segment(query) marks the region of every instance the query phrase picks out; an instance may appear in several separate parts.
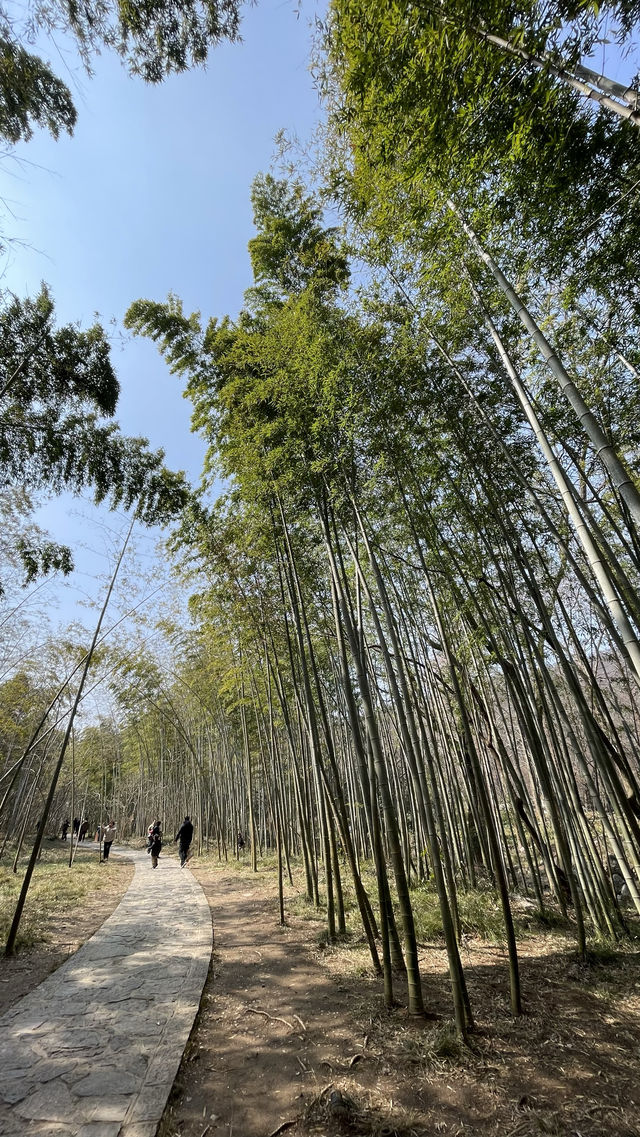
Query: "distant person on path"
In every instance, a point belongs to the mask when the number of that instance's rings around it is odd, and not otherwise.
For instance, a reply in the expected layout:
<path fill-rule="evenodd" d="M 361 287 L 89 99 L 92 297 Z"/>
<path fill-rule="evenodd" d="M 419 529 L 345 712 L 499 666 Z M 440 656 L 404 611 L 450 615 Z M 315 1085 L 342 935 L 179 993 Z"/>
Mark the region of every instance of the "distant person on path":
<path fill-rule="evenodd" d="M 148 835 L 148 846 L 147 851 L 151 856 L 151 860 L 152 868 L 156 868 L 158 864 L 158 860 L 162 846 L 162 831 L 160 823 L 157 819 L 149 828 Z"/>
<path fill-rule="evenodd" d="M 83 841 L 85 838 L 89 827 L 88 820 L 84 819 L 80 824 L 78 836 L 79 841 Z"/>
<path fill-rule="evenodd" d="M 73 822 L 73 836 L 77 836 L 79 831 L 80 821 L 77 817 L 74 817 Z"/>
<path fill-rule="evenodd" d="M 237 846 L 239 854 L 243 853 L 245 846 L 245 840 L 242 832 L 238 831 L 237 838 Z"/>
<path fill-rule="evenodd" d="M 111 819 L 106 827 L 103 827 L 102 833 L 103 837 L 103 860 L 108 861 L 111 847 L 115 836 L 116 828 L 115 820 Z"/>
<path fill-rule="evenodd" d="M 69 820 L 67 819 L 62 823 L 61 837 L 63 841 L 66 841 L 69 827 Z"/>
<path fill-rule="evenodd" d="M 174 839 L 178 843 L 181 866 L 183 868 L 188 858 L 189 848 L 192 840 L 194 828 L 189 816 L 190 815 L 186 815 Z"/>

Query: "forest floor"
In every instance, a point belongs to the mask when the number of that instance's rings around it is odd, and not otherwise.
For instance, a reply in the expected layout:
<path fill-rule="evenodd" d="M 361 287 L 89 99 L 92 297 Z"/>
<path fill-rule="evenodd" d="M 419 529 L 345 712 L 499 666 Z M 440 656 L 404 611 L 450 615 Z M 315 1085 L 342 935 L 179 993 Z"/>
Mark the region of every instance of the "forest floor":
<path fill-rule="evenodd" d="M 159 1130 L 159 1137 L 386 1137 L 434 1137 L 438 1135 L 481 1137 L 640 1137 L 640 958 L 635 945 L 594 955 L 586 966 L 577 961 L 574 946 L 564 932 L 532 930 L 519 941 L 525 1015 L 515 1020 L 509 1012 L 506 954 L 502 945 L 466 935 L 462 958 L 477 1023 L 470 1048 L 462 1047 L 453 1034 L 445 952 L 439 939 L 420 941 L 425 1002 L 432 1016 L 426 1021 L 411 1020 L 406 1013 L 406 985 L 396 980 L 397 1008 L 384 1010 L 381 981 L 373 977 L 366 946 L 355 937 L 336 947 L 327 947 L 322 918 L 287 885 L 286 926 L 279 925 L 276 877 L 271 869 L 252 874 L 248 864 L 222 866 L 202 858 L 189 864 L 211 902 L 216 944 L 199 1014 Z M 40 926 L 48 941 L 23 948 L 14 960 L 0 960 L 0 1011 L 38 983 L 105 920 L 127 888 L 131 867 L 114 859 L 72 907 L 43 910 Z M 176 947 L 188 953 L 188 942 Z"/>
<path fill-rule="evenodd" d="M 510 1014 L 506 954 L 502 945 L 465 937 L 463 960 L 476 1023 L 471 1049 L 461 1046 L 453 1032 L 446 958 L 441 941 L 423 942 L 420 955 L 426 1006 L 437 1017 L 415 1022 L 406 1013 L 406 984 L 396 981 L 397 1009 L 384 1010 L 381 981 L 373 977 L 366 945 L 353 940 L 335 948 L 326 946 L 323 921 L 298 898 L 287 899 L 285 927 L 280 927 L 275 874 L 199 861 L 191 866 L 210 900 L 216 947 L 199 1014 L 160 1129 L 159 1137 L 295 1137 L 344 1135 L 521 1137 L 543 1134 L 571 1137 L 640 1137 L 640 957 L 634 944 L 615 952 L 599 952 L 586 966 L 577 961 L 574 945 L 564 932 L 532 932 L 519 943 L 525 1014 L 517 1020 Z"/>

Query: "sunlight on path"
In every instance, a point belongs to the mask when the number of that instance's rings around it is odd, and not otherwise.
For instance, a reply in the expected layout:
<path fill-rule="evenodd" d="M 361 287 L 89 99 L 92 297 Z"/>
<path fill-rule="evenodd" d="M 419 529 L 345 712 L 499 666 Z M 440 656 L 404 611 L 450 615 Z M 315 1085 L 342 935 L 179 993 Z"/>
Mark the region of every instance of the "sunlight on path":
<path fill-rule="evenodd" d="M 209 907 L 199 883 L 176 860 L 162 857 L 157 870 L 152 870 L 144 851 L 132 850 L 126 854 L 135 864 L 135 877 L 120 904 L 89 942 L 0 1019 L 0 1134 L 4 1137 L 153 1137 L 173 1083 L 199 1004 L 212 950 L 212 929 Z"/>

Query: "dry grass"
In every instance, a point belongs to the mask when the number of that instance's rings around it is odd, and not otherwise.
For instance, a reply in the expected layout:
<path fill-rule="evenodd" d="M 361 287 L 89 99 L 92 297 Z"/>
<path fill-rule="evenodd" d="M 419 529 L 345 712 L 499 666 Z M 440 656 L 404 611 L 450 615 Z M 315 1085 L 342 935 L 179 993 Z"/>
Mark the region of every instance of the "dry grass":
<path fill-rule="evenodd" d="M 366 1094 L 364 1101 L 353 1097 L 332 1084 L 309 1102 L 294 1132 L 325 1137 L 329 1133 L 334 1137 L 422 1137 L 425 1131 L 418 1117 L 398 1108 L 394 1111 L 392 1103 L 375 1100 L 375 1095 Z"/>
<path fill-rule="evenodd" d="M 68 916 L 78 910 L 102 883 L 97 851 L 79 848 L 75 856 L 73 866 L 68 868 L 69 843 L 47 841 L 43 846 L 41 857 L 35 868 L 22 917 L 16 947 L 18 951 L 51 941 L 55 937 L 56 928 Z M 19 859 L 16 872 L 12 872 L 15 850 L 8 847 L 0 866 L 0 940 L 6 940 L 28 862 L 30 850 L 27 845 L 26 852 Z M 127 866 L 113 863 L 104 868 L 111 882 L 121 874 L 128 880 L 131 874 Z"/>

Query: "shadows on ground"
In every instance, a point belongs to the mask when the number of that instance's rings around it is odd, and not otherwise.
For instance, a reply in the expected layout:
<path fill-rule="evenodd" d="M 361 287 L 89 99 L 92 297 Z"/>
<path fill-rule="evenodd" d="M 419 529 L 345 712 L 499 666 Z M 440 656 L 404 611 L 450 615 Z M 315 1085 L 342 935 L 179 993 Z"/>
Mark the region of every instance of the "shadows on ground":
<path fill-rule="evenodd" d="M 280 930 L 272 885 L 265 880 L 202 870 L 198 876 L 212 902 L 216 948 L 201 1008 L 160 1132 L 161 1137 L 202 1137 L 266 1137 L 284 1131 L 293 1137 L 311 1134 L 431 1135 L 435 1134 L 522 1137 L 543 1133 L 580 1137 L 639 1137 L 640 978 L 637 956 L 623 953 L 584 969 L 553 934 L 533 938 L 520 946 L 525 1015 L 515 1021 L 509 1011 L 507 961 L 502 948 L 475 942 L 466 945 L 463 961 L 476 1021 L 471 1050 L 460 1047 L 450 1029 L 451 1008 L 445 955 L 440 943 L 422 951 L 425 1003 L 441 1020 L 427 1023 L 410 1019 L 404 1009 L 406 986 L 396 980 L 397 1009 L 384 1011 L 381 981 L 366 973 L 365 952 L 356 946 L 323 951 L 318 944 L 318 925 L 297 918 Z"/>

